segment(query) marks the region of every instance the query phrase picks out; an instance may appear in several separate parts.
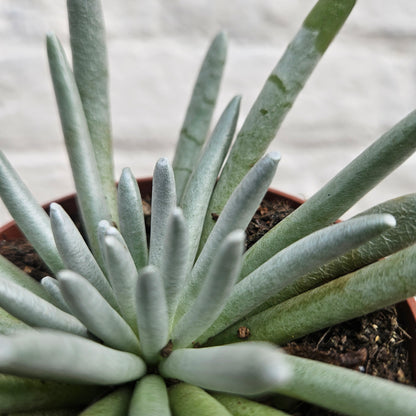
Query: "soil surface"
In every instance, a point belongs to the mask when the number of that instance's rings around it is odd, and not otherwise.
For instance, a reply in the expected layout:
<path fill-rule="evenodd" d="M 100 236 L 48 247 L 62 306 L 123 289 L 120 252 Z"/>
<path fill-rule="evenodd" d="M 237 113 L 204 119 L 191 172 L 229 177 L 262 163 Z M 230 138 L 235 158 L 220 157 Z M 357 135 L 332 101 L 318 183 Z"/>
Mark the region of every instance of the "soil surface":
<path fill-rule="evenodd" d="M 390 307 L 365 316 L 316 332 L 296 341 L 287 344 L 284 349 L 291 354 L 353 369 L 365 373 L 406 384 L 413 385 L 408 352 L 408 344 L 410 337 L 402 326 L 395 307 Z M 47 268 L 28 242 L 24 240 L 8 241 L 2 240 L 0 244 L 0 253 L 34 278 L 39 280 L 50 273 Z M 276 201 L 264 201 L 257 211 L 247 230 L 247 248 L 252 245 L 273 226 L 295 209 L 285 201 Z M 295 416 L 329 416 L 338 414 L 304 403 L 297 403 L 291 413 Z M 144 208 L 146 216 L 146 226 L 150 229 L 150 207 L 148 198 L 144 198 Z"/>

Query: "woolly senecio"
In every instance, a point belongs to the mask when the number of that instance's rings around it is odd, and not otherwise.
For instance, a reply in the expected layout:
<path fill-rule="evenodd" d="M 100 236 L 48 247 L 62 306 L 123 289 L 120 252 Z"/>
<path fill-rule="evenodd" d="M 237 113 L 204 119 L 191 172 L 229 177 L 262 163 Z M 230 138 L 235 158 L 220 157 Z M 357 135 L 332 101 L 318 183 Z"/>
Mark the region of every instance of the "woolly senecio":
<path fill-rule="evenodd" d="M 53 34 L 47 37 L 48 60 L 76 190 L 83 235 L 60 205 L 52 203 L 48 215 L 34 199 L 4 155 L 0 153 L 0 195 L 19 226 L 51 272 L 39 284 L 0 256 L 0 412 L 11 414 L 74 415 L 236 415 L 285 415 L 276 399 L 273 406 L 258 403 L 257 396 L 289 396 L 349 415 L 413 415 L 416 408 L 416 391 L 412 388 L 349 370 L 282 353 L 277 345 L 354 317 L 388 306 L 416 294 L 416 194 L 388 201 L 342 223 L 334 224 L 353 204 L 414 152 L 416 145 L 416 112 L 411 113 L 376 141 L 298 209 L 275 226 L 246 252 L 244 248 L 244 231 L 268 189 L 279 162 L 279 153 L 264 153 L 309 76 L 353 8 L 355 0 L 319 0 L 273 70 L 234 140 L 241 97 L 233 97 L 210 134 L 209 129 L 226 57 L 226 36 L 217 34 L 204 59 L 185 118 L 172 165 L 163 157 L 157 162 L 153 175 L 151 229 L 147 239 L 140 191 L 131 170 L 125 168 L 116 188 L 113 173 L 107 63 L 103 17 L 100 0 L 67 0 L 72 54 L 72 69 L 58 40 Z M 251 330 L 247 341 L 236 337 L 236 333 L 243 325 Z M 212 220 L 211 212 L 219 214 L 217 221 Z"/>

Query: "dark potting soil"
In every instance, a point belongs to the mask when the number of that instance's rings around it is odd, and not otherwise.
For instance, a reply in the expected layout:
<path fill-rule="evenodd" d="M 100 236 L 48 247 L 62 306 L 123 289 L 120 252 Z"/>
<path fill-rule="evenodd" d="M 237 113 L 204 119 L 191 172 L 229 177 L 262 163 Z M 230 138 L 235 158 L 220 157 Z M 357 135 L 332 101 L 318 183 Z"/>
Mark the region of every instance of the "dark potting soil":
<path fill-rule="evenodd" d="M 365 373 L 410 385 L 414 384 L 412 380 L 411 367 L 408 352 L 408 344 L 410 337 L 403 328 L 398 316 L 396 308 L 393 306 L 347 322 L 319 331 L 287 344 L 283 348 L 291 354 L 353 369 Z M 295 209 L 284 200 L 273 201 L 263 201 L 252 220 L 246 232 L 247 236 L 246 245 L 248 249 L 271 228 Z M 2 240 L 0 244 L 0 253 L 38 281 L 49 273 L 47 268 L 28 242 L 24 240 L 10 241 Z M 304 403 L 297 403 L 293 416 L 329 416 L 338 414 Z M 150 229 L 150 211 L 149 198 L 144 198 L 143 205 L 146 217 L 146 228 Z"/>

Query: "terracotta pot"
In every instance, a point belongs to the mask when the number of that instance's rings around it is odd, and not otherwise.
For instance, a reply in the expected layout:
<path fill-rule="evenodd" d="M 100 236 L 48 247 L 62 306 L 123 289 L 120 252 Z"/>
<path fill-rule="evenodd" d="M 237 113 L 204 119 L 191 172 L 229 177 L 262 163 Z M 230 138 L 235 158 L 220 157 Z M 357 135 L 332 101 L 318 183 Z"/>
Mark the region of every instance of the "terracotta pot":
<path fill-rule="evenodd" d="M 416 382 L 416 302 L 415 298 L 410 298 L 396 305 L 404 323 L 407 333 L 411 336 L 410 345 L 410 354 L 413 378 Z M 284 199 L 294 208 L 300 206 L 304 201 L 298 198 L 277 190 L 269 189 L 265 197 L 272 201 Z M 13 220 L 0 228 L 0 239 L 7 240 L 12 240 L 24 237 Z M 77 213 L 77 208 L 75 194 L 70 195 L 56 200 L 70 215 Z M 139 185 L 142 195 L 147 195 L 151 194 L 152 178 L 143 178 L 138 180 Z M 44 204 L 44 209 L 48 211 L 49 204 Z"/>

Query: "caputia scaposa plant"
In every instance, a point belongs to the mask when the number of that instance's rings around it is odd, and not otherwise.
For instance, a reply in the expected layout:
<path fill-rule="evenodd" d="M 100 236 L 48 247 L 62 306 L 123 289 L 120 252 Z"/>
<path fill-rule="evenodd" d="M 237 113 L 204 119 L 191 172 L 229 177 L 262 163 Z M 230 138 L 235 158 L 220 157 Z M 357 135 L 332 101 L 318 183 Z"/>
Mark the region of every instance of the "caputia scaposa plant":
<path fill-rule="evenodd" d="M 283 411 L 256 402 L 256 396 L 278 394 L 304 400 L 349 415 L 415 415 L 416 389 L 345 369 L 281 353 L 277 346 L 314 331 L 373 311 L 416 294 L 416 193 L 385 202 L 345 222 L 333 224 L 353 204 L 416 150 L 416 111 L 408 115 L 361 154 L 311 198 L 243 253 L 244 231 L 267 190 L 280 159 L 277 153 L 262 156 L 305 82 L 352 9 L 354 0 L 319 0 L 270 75 L 234 141 L 240 98 L 232 99 L 206 141 L 225 60 L 226 40 L 222 33 L 215 38 L 204 60 L 180 135 L 172 168 L 166 159 L 160 159 L 154 169 L 150 241 L 148 246 L 138 185 L 129 168 L 123 171 L 116 190 L 113 175 L 104 28 L 100 0 L 67 0 L 73 65 L 69 66 L 63 50 L 54 34 L 47 37 L 49 64 L 87 242 L 59 204 L 51 204 L 49 216 L 40 207 L 2 154 L 0 160 L 0 194 L 16 221 L 55 277 L 45 277 L 40 284 L 0 257 L 0 411 L 10 414 L 69 415 L 267 415 L 284 415 Z M 235 335 L 241 325 L 251 329 L 251 337 L 244 342 Z M 211 212 L 221 213 L 214 223 Z"/>

